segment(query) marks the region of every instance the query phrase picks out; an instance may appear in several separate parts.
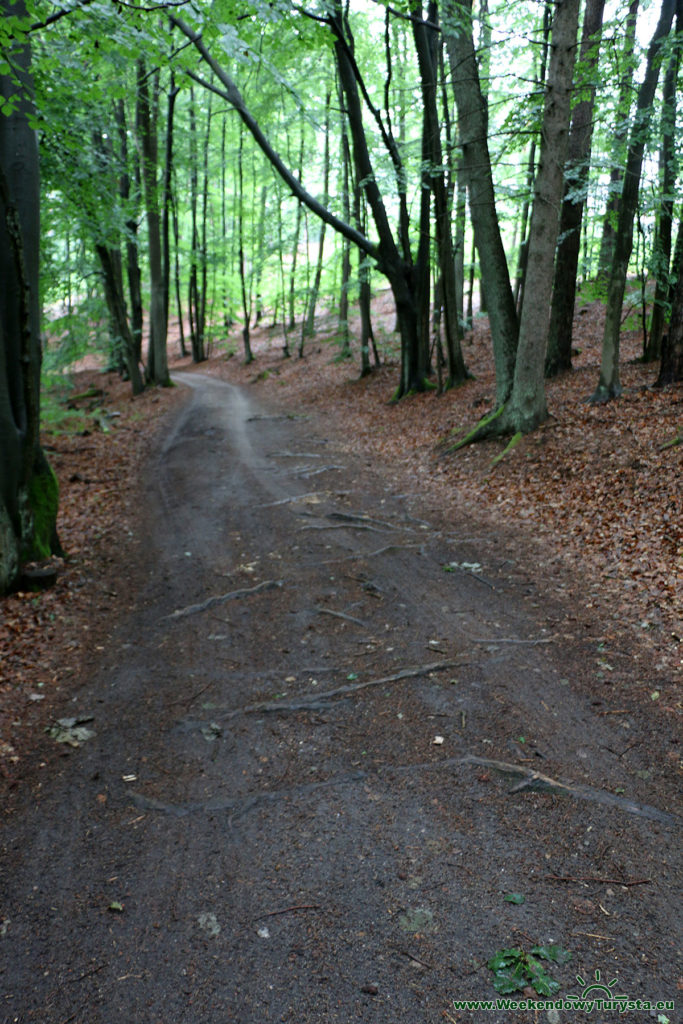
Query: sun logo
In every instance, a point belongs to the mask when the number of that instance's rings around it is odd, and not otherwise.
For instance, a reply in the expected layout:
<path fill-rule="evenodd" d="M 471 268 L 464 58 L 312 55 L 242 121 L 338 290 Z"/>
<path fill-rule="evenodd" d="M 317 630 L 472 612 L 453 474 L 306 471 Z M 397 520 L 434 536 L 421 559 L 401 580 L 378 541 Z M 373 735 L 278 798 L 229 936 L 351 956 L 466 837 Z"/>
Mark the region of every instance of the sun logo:
<path fill-rule="evenodd" d="M 580 975 L 576 975 L 577 981 L 583 988 L 580 998 L 583 999 L 589 998 L 624 999 L 628 997 L 624 996 L 614 995 L 613 990 L 617 983 L 617 978 L 612 979 L 608 984 L 604 984 L 601 980 L 601 972 L 597 968 L 594 973 L 594 982 L 587 983 L 585 979 Z"/>

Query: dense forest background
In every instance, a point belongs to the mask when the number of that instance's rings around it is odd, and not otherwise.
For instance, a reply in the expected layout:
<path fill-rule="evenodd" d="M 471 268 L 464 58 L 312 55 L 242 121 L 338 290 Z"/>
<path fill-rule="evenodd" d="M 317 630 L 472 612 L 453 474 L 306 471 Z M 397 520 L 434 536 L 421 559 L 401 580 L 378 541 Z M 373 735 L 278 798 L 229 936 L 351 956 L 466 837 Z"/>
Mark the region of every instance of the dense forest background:
<path fill-rule="evenodd" d="M 316 313 L 334 311 L 339 357 L 358 357 L 362 374 L 370 374 L 388 348 L 379 345 L 371 314 L 372 289 L 388 286 L 394 299 L 395 397 L 461 385 L 470 375 L 462 343 L 476 318 L 488 315 L 495 380 L 495 405 L 452 447 L 495 435 L 519 439 L 547 418 L 545 380 L 572 367 L 572 322 L 576 294 L 606 303 L 601 365 L 591 401 L 608 402 L 621 396 L 619 338 L 626 315 L 643 329 L 642 360 L 659 362 L 659 387 L 683 378 L 683 233 L 679 228 L 678 125 L 676 117 L 683 7 L 672 0 L 656 4 L 521 0 L 511 3 L 316 2 L 311 4 L 241 2 L 140 4 L 91 0 L 65 5 L 3 1 L 0 132 L 0 345 L 0 590 L 13 584 L 22 561 L 56 552 L 56 485 L 38 440 L 40 402 L 71 363 L 95 350 L 129 380 L 133 393 L 168 382 L 168 327 L 171 317 L 180 325 L 179 348 L 199 363 L 239 324 L 243 359 L 251 362 L 253 329 L 268 322 L 280 331 L 284 356 L 304 358 L 316 328 Z M 360 332 L 350 336 L 350 305 L 360 309 Z"/>

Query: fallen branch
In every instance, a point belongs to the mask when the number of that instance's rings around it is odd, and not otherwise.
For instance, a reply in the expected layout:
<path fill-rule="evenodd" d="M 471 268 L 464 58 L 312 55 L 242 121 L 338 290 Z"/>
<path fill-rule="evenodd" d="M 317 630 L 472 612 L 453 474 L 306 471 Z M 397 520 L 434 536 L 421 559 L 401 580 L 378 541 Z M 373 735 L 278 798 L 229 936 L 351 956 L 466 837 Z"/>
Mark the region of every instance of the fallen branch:
<path fill-rule="evenodd" d="M 263 591 L 283 587 L 283 580 L 266 580 L 251 588 L 240 589 L 221 595 L 214 596 L 198 604 L 191 605 L 185 608 L 176 610 L 164 619 L 177 619 L 201 612 L 231 600 L 236 600 Z"/>

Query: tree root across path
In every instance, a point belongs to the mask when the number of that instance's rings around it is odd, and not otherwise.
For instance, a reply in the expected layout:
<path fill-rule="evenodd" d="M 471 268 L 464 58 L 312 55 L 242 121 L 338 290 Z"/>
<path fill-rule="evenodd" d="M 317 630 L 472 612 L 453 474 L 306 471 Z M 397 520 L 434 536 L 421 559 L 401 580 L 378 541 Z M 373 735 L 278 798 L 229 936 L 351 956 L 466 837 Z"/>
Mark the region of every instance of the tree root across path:
<path fill-rule="evenodd" d="M 438 662 L 400 671 L 388 676 L 356 683 L 350 683 L 328 691 L 306 694 L 288 701 L 282 700 L 270 702 L 261 702 L 224 712 L 220 717 L 224 720 L 229 720 L 241 715 L 259 713 L 285 713 L 302 710 L 320 710 L 321 703 L 330 701 L 339 696 L 345 696 L 364 689 L 420 677 L 427 674 L 464 665 L 462 660 L 455 661 Z"/>
<path fill-rule="evenodd" d="M 307 794 L 320 789 L 377 779 L 393 774 L 407 774 L 454 769 L 469 765 L 487 768 L 506 777 L 521 780 L 508 791 L 510 796 L 529 791 L 590 801 L 669 826 L 681 828 L 681 818 L 647 804 L 639 803 L 606 791 L 583 785 L 560 782 L 524 766 L 468 755 L 462 757 L 405 765 L 388 765 L 372 771 L 357 771 L 311 783 L 304 783 L 275 790 L 264 790 L 239 797 L 217 798 L 183 804 L 169 803 L 136 791 L 131 793 L 132 802 L 141 810 L 156 811 L 179 817 L 194 813 L 230 811 L 230 823 L 266 802 L 273 802 Z"/>
<path fill-rule="evenodd" d="M 232 600 L 240 599 L 253 594 L 282 587 L 284 580 L 266 580 L 251 588 L 243 588 L 220 595 L 212 596 L 203 602 L 178 609 L 166 617 L 166 619 L 176 619 L 199 613 L 208 609 Z"/>

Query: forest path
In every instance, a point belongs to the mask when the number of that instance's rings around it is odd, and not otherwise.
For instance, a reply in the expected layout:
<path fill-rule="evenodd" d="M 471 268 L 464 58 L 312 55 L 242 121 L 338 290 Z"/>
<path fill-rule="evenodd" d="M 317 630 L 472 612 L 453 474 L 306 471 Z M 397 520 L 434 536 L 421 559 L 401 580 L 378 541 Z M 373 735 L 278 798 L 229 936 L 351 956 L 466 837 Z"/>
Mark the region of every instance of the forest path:
<path fill-rule="evenodd" d="M 0 856 L 0 1020 L 49 1024 L 194 1024 L 381 1021 L 414 1024 L 443 1020 L 503 1022 L 508 1013 L 453 1010 L 453 999 L 495 997 L 487 960 L 503 947 L 555 942 L 572 952 L 571 963 L 548 968 L 567 994 L 599 969 L 631 998 L 673 999 L 680 970 L 680 918 L 672 894 L 680 874 L 680 838 L 673 785 L 653 784 L 647 755 L 654 739 L 624 713 L 602 713 L 573 683 L 600 654 L 568 631 L 568 616 L 476 528 L 424 519 L 418 498 L 396 493 L 391 481 L 326 438 L 323 424 L 254 406 L 242 391 L 211 377 L 177 375 L 191 390 L 149 468 L 136 561 L 116 588 L 129 599 L 93 678 L 77 693 L 74 711 L 95 733 L 41 785 L 39 799 L 6 822 Z M 521 906 L 503 900 L 511 892 L 525 895 Z"/>

